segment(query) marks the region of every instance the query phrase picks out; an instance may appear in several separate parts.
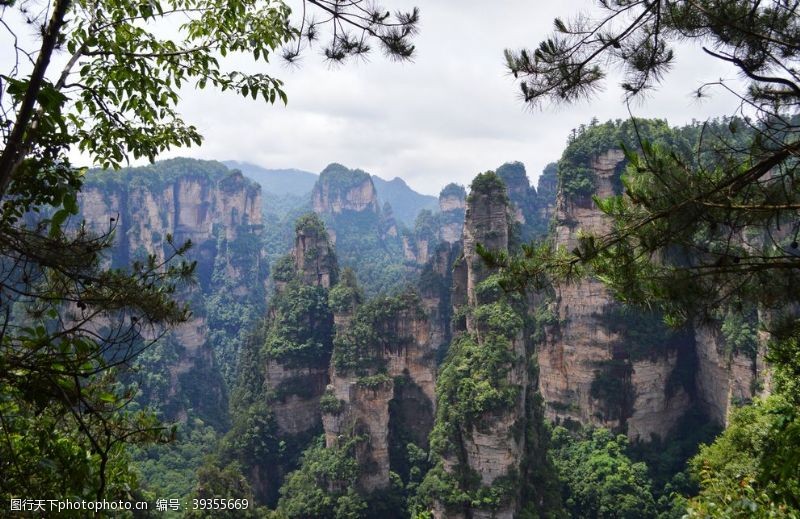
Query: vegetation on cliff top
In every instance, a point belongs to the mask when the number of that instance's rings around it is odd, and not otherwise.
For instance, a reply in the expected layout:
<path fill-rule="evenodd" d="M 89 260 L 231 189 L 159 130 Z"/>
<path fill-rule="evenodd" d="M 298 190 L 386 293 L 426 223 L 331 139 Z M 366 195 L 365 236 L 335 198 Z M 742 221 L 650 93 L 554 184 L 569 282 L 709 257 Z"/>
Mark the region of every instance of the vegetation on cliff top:
<path fill-rule="evenodd" d="M 462 185 L 454 183 L 448 183 L 440 192 L 439 197 L 442 198 L 453 197 L 465 200 L 467 195 L 466 190 Z"/>
<path fill-rule="evenodd" d="M 333 362 L 337 370 L 341 373 L 352 372 L 364 377 L 381 371 L 384 367 L 383 363 L 386 352 L 398 352 L 412 343 L 415 338 L 401 332 L 402 322 L 422 319 L 424 315 L 419 297 L 415 292 L 408 290 L 393 296 L 378 296 L 357 307 L 351 321 L 343 330 L 339 330 L 334 339 Z"/>
<path fill-rule="evenodd" d="M 506 186 L 501 178 L 493 171 L 487 171 L 476 176 L 471 183 L 467 201 L 470 202 L 482 195 L 489 196 L 491 200 L 501 204 L 507 204 L 508 198 Z"/>
<path fill-rule="evenodd" d="M 358 169 L 350 169 L 338 163 L 331 163 L 323 169 L 317 182 L 318 189 L 326 188 L 333 196 L 346 194 L 351 189 L 358 187 L 367 182 L 371 183 L 371 176 L 365 171 Z"/>
<path fill-rule="evenodd" d="M 639 153 L 627 150 L 628 165 L 622 180 L 623 195 L 595 201 L 612 223 L 612 231 L 602 236 L 582 235 L 568 265 L 588 264 L 621 301 L 662 309 L 673 325 L 713 315 L 723 309 L 758 308 L 776 381 L 771 398 L 737 414 L 743 423 L 765 421 L 756 427 L 731 427 L 699 458 L 704 464 L 701 496 L 689 504 L 689 515 L 724 517 L 745 516 L 796 516 L 800 507 L 796 497 L 800 462 L 800 395 L 797 389 L 800 327 L 796 311 L 798 292 L 785 289 L 799 284 L 796 226 L 799 191 L 797 183 L 800 79 L 796 71 L 800 55 L 800 22 L 795 5 L 779 1 L 702 1 L 692 2 L 603 2 L 596 22 L 579 17 L 571 22 L 555 21 L 556 32 L 532 51 L 507 52 L 507 62 L 528 102 L 570 102 L 596 92 L 609 67 L 622 66 L 625 78 L 621 86 L 629 100 L 659 85 L 675 59 L 672 46 L 679 41 L 702 42 L 706 59 L 725 63 L 746 77 L 746 86 L 720 81 L 702 84 L 694 92 L 699 99 L 716 86 L 739 97 L 742 119 L 730 117 L 704 127 L 696 124 L 688 151 L 672 142 L 659 143 L 651 136 L 637 135 Z M 568 170 L 562 179 L 574 195 L 591 195 L 592 181 L 582 169 Z M 535 278 L 554 266 L 525 260 L 510 269 L 523 278 Z M 747 348 L 752 332 L 740 323 L 726 326 L 726 334 Z M 727 468 L 737 470 L 737 448 L 749 453 L 752 465 L 731 479 Z M 781 448 L 772 450 L 747 447 L 760 444 L 763 429 L 770 443 Z"/>

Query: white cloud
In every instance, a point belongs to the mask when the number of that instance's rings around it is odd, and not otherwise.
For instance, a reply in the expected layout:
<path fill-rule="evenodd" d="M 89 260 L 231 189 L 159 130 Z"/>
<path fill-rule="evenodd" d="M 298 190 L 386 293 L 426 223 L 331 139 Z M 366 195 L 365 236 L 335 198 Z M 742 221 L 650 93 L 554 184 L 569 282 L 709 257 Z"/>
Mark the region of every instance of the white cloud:
<path fill-rule="evenodd" d="M 613 77 L 606 90 L 591 102 L 531 112 L 520 101 L 515 84 L 504 70 L 502 52 L 505 47 L 534 46 L 550 32 L 552 19 L 585 9 L 589 3 L 575 0 L 552 2 L 512 0 L 490 3 L 478 0 L 413 2 L 402 0 L 399 5 L 420 5 L 422 14 L 421 32 L 417 40 L 417 57 L 413 63 L 396 63 L 384 59 L 377 50 L 368 63 L 353 63 L 331 69 L 317 54 L 307 52 L 299 68 L 269 67 L 270 71 L 285 80 L 289 106 L 266 104 L 212 91 L 184 91 L 181 109 L 187 120 L 197 125 L 206 138 L 202 147 L 170 153 L 204 158 L 243 160 L 274 168 L 295 167 L 319 172 L 330 161 L 361 168 L 388 179 L 398 175 L 420 192 L 436 194 L 443 185 L 454 180 L 466 185 L 477 173 L 515 159 L 526 163 L 530 177 L 535 178 L 547 163 L 558 159 L 570 130 L 595 116 L 602 120 L 629 116 Z M 731 73 L 730 69 L 688 46 L 678 48 L 678 63 L 662 87 L 633 112 L 638 116 L 667 118 L 672 125 L 732 112 L 734 101 L 721 96 L 699 106 L 690 97 L 691 90 L 699 84 Z"/>

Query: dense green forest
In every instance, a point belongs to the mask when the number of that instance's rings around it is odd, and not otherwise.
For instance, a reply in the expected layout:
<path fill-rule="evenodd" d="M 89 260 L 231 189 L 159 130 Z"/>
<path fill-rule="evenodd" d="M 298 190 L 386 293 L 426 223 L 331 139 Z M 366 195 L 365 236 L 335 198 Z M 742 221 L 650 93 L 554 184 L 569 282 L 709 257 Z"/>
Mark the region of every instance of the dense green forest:
<path fill-rule="evenodd" d="M 172 148 L 202 144 L 202 135 L 177 109 L 186 88 L 212 88 L 271 104 L 288 101 L 283 81 L 260 68 L 229 66 L 228 54 L 265 66 L 275 57 L 297 65 L 313 46 L 335 65 L 364 58 L 374 48 L 412 67 L 421 12 L 339 1 L 303 1 L 301 11 L 281 1 L 53 2 L 2 3 L 0 17 L 12 63 L 0 77 L 0 349 L 0 516 L 40 517 L 69 502 L 64 517 L 437 518 L 800 518 L 800 331 L 798 286 L 800 43 L 798 4 L 784 1 L 601 1 L 591 16 L 555 20 L 554 31 L 533 49 L 505 50 L 505 63 L 526 105 L 570 104 L 596 94 L 609 70 L 619 74 L 627 107 L 670 75 L 678 41 L 701 43 L 704 57 L 734 67 L 743 81 L 703 83 L 694 94 L 701 99 L 711 87 L 722 87 L 741 103 L 735 112 L 677 126 L 661 119 L 590 120 L 571 131 L 540 173 L 513 158 L 491 170 L 436 179 L 439 197 L 417 193 L 400 177 L 390 180 L 333 161 L 318 174 L 295 169 L 269 169 L 246 162 L 157 157 Z M 408 159 L 403 139 L 397 139 L 397 156 Z"/>

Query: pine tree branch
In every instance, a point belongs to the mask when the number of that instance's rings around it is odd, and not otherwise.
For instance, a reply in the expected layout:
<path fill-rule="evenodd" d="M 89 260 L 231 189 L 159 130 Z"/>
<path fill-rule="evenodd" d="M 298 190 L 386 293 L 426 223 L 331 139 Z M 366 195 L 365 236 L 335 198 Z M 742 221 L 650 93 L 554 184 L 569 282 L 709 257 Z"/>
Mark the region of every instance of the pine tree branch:
<path fill-rule="evenodd" d="M 42 42 L 41 49 L 35 65 L 13 127 L 0 158 L 0 196 L 4 195 L 8 188 L 14 171 L 18 166 L 25 154 L 24 144 L 26 132 L 33 116 L 39 93 L 44 85 L 45 75 L 65 21 L 66 14 L 71 4 L 71 0 L 56 0 L 52 16 Z"/>
<path fill-rule="evenodd" d="M 728 56 L 709 50 L 706 46 L 702 47 L 703 51 L 715 58 L 732 63 L 740 69 L 750 78 L 756 81 L 770 83 L 781 84 L 790 88 L 796 96 L 800 97 L 800 86 L 793 82 L 785 78 L 764 76 L 757 74 L 753 71 L 741 60 L 733 56 Z"/>

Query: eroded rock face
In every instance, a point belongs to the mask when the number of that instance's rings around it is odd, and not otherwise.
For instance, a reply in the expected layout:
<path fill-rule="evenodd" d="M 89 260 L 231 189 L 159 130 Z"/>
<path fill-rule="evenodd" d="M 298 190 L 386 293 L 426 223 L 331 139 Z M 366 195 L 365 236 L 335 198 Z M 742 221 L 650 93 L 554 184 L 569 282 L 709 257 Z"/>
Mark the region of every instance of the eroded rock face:
<path fill-rule="evenodd" d="M 189 239 L 195 244 L 195 250 L 203 251 L 217 239 L 214 233 L 215 228 L 223 229 L 225 238 L 230 240 L 261 226 L 261 199 L 260 186 L 245 179 L 237 170 L 218 180 L 208 176 L 188 173 L 160 186 L 135 184 L 107 188 L 88 183 L 79 195 L 79 205 L 89 227 L 96 232 L 106 232 L 111 224 L 116 226 L 117 243 L 116 248 L 123 261 L 143 253 L 151 253 L 163 258 L 167 234 L 173 234 L 177 246 Z M 197 261 L 210 261 L 211 265 L 199 265 L 199 269 L 213 267 L 214 256 L 201 255 Z"/>
<path fill-rule="evenodd" d="M 339 214 L 345 211 L 351 211 L 358 212 L 367 211 L 378 213 L 379 208 L 377 194 L 370 175 L 360 170 L 349 170 L 343 166 L 336 164 L 331 164 L 323 170 L 312 192 L 312 206 L 315 213 L 322 214 Z"/>
<path fill-rule="evenodd" d="M 631 386 L 633 390 L 633 413 L 627 420 L 627 434 L 630 438 L 648 442 L 654 434 L 663 438 L 680 420 L 693 403 L 689 394 L 685 388 L 671 381 L 679 362 L 679 352 L 669 351 L 663 356 L 654 360 L 649 359 L 632 362 Z"/>
<path fill-rule="evenodd" d="M 429 258 L 428 252 L 429 248 L 429 241 L 425 239 L 410 240 L 408 236 L 402 236 L 403 255 L 406 262 L 422 265 L 428 262 Z"/>
<path fill-rule="evenodd" d="M 313 363 L 284 362 L 273 358 L 268 359 L 265 371 L 265 385 L 275 395 L 275 399 L 270 402 L 280 433 L 288 436 L 305 434 L 319 428 L 321 421 L 320 400 L 329 381 L 328 366 L 330 355 L 330 342 L 328 351 L 320 352 L 320 358 Z M 306 215 L 297 220 L 295 232 L 295 245 L 291 253 L 296 274 L 304 285 L 321 287 L 327 290 L 338 280 L 338 268 L 336 256 L 323 223 L 316 215 Z"/>
<path fill-rule="evenodd" d="M 483 260 L 477 253 L 477 247 L 479 243 L 486 248 L 493 251 L 507 251 L 509 239 L 509 208 L 504 199 L 505 193 L 485 192 L 471 193 L 466 212 L 463 237 L 464 259 L 467 266 L 467 303 L 474 307 L 477 303 L 475 288 L 488 275 L 488 271 Z"/>
<path fill-rule="evenodd" d="M 556 297 L 551 309 L 556 322 L 550 324 L 538 355 L 540 368 L 539 387 L 546 404 L 547 417 L 556 422 L 568 420 L 626 431 L 632 439 L 649 440 L 654 433 L 662 437 L 677 423 L 691 405 L 688 393 L 682 386 L 668 389 L 672 375 L 678 364 L 678 354 L 674 351 L 662 351 L 642 359 L 631 353 L 631 346 L 609 323 L 608 314 L 619 308 L 609 291 L 597 279 L 587 278 L 576 283 L 556 286 Z M 610 221 L 587 199 L 570 200 L 559 193 L 555 215 L 555 243 L 569 251 L 575 248 L 581 231 L 602 235 L 610 231 Z M 603 198 L 615 195 L 614 181 L 624 157 L 622 150 L 610 150 L 595 157 L 590 166 L 596 174 L 597 197 Z"/>
<path fill-rule="evenodd" d="M 547 165 L 539 177 L 536 190 L 538 202 L 537 212 L 539 219 L 543 222 L 549 222 L 554 214 L 556 198 L 558 189 L 558 183 L 557 166 L 555 162 Z"/>
<path fill-rule="evenodd" d="M 511 358 L 515 359 L 500 378 L 491 384 L 516 388 L 516 397 L 511 405 L 505 405 L 485 411 L 474 423 L 458 423 L 454 425 L 458 430 L 456 445 L 442 456 L 442 466 L 446 472 L 454 475 L 469 472 L 479 475 L 482 487 L 490 487 L 508 475 L 524 473 L 523 461 L 526 457 L 525 434 L 518 433 L 527 427 L 527 388 L 530 383 L 527 366 L 528 350 L 524 334 L 520 329 L 510 340 Z M 513 218 L 504 185 L 497 175 L 484 173 L 475 181 L 467 203 L 463 236 L 463 254 L 456 262 L 453 274 L 453 305 L 467 315 L 465 323 L 455 323 L 458 328 L 454 333 L 468 334 L 480 344 L 494 333 L 474 317 L 474 310 L 488 301 L 481 301 L 476 288 L 492 274 L 476 251 L 478 243 L 494 251 L 508 251 L 510 227 Z M 518 496 L 510 495 L 504 497 L 496 509 L 486 509 L 472 505 L 467 510 L 452 511 L 435 501 L 432 510 L 434 517 L 513 517 L 518 507 Z M 470 362 L 467 356 L 450 362 Z"/>
<path fill-rule="evenodd" d="M 167 234 L 173 235 L 175 248 L 190 239 L 194 244 L 187 254 L 188 259 L 197 261 L 198 286 L 190 287 L 181 297 L 189 298 L 196 292 L 205 292 L 209 289 L 211 275 L 215 268 L 223 268 L 233 293 L 243 296 L 253 288 L 246 283 L 241 263 L 228 252 L 227 248 L 218 246 L 239 239 L 258 239 L 255 235 L 261 223 L 261 193 L 258 185 L 245 179 L 239 172 L 228 172 L 220 165 L 212 166 L 199 161 L 189 163 L 189 170 L 178 175 L 156 171 L 131 172 L 128 177 L 104 179 L 102 172 L 89 179 L 79 195 L 81 214 L 90 230 L 100 234 L 114 229 L 116 240 L 109 262 L 114 267 L 127 267 L 135 260 L 142 260 L 150 253 L 163 260 L 173 249 L 167 242 Z M 164 338 L 167 348 L 174 349 L 178 360 L 166 367 L 170 379 L 168 394 L 158 396 L 167 419 L 185 420 L 189 406 L 205 418 L 212 415 L 218 417 L 226 414 L 226 391 L 217 366 L 214 352 L 208 343 L 209 329 L 201 311 Z M 203 395 L 187 387 L 195 384 L 199 377 L 208 382 Z M 202 171 L 213 169 L 213 173 L 194 173 L 191 169 L 194 163 Z"/>
<path fill-rule="evenodd" d="M 597 316 L 601 309 L 609 303 L 611 297 L 600 283 L 592 280 L 583 280 L 570 287 L 556 287 L 556 300 L 553 311 L 557 317 L 558 323 L 548 327 L 544 343 L 539 347 L 538 356 L 540 369 L 539 376 L 539 388 L 546 405 L 546 415 L 551 420 L 557 422 L 569 419 L 584 423 L 615 426 L 595 417 L 595 403 L 591 395 L 591 387 L 598 367 L 612 359 L 612 345 L 618 338 L 609 334 Z"/>
<path fill-rule="evenodd" d="M 318 427 L 321 420 L 319 401 L 328 383 L 328 370 L 324 367 L 289 367 L 274 360 L 269 360 L 266 367 L 265 376 L 266 383 L 277 395 L 270 405 L 275 417 L 279 432 L 283 435 L 289 436 L 303 434 Z M 297 388 L 303 388 L 302 394 L 296 393 Z"/>
<path fill-rule="evenodd" d="M 464 218 L 466 207 L 466 191 L 463 186 L 452 183 L 444 187 L 439 196 L 439 206 L 440 212 L 438 216 L 440 223 L 438 231 L 438 237 L 439 241 L 451 244 L 458 243 L 461 239 L 463 231 Z"/>
<path fill-rule="evenodd" d="M 388 488 L 391 465 L 390 454 L 391 433 L 400 427 L 409 432 L 419 446 L 427 449 L 427 438 L 433 425 L 436 364 L 435 359 L 435 346 L 430 323 L 419 302 L 413 302 L 391 316 L 392 322 L 384 324 L 393 341 L 403 345 L 395 349 L 385 348 L 372 351 L 374 366 L 364 371 L 338 369 L 333 362 L 330 369 L 330 384 L 326 392 L 338 402 L 339 410 L 327 410 L 323 415 L 326 445 L 330 449 L 355 436 L 367 438 L 357 444 L 356 457 L 361 468 L 358 485 L 365 492 Z M 338 333 L 343 333 L 350 326 L 352 317 L 336 318 Z"/>
<path fill-rule="evenodd" d="M 439 207 L 441 212 L 460 211 L 464 211 L 466 207 L 466 201 L 464 196 L 453 194 L 440 195 L 439 202 Z"/>
<path fill-rule="evenodd" d="M 337 262 L 328 234 L 317 229 L 309 227 L 296 230 L 295 245 L 291 253 L 294 259 L 295 267 L 305 284 L 321 286 L 328 289 L 336 282 Z"/>
<path fill-rule="evenodd" d="M 762 395 L 767 389 L 768 371 L 763 358 L 763 349 L 755 358 L 742 354 L 725 352 L 725 342 L 718 328 L 710 324 L 699 324 L 694 327 L 697 346 L 698 369 L 696 375 L 697 392 L 701 406 L 715 422 L 723 426 L 727 425 L 730 412 L 735 405 L 750 402 L 754 397 Z"/>
<path fill-rule="evenodd" d="M 717 325 L 698 325 L 686 330 L 671 343 L 654 348 L 646 355 L 637 354 L 636 349 L 641 346 L 623 335 L 624 327 L 613 326 L 609 317 L 622 308 L 599 281 L 589 278 L 573 284 L 557 286 L 555 301 L 550 303 L 551 319 L 538 355 L 540 370 L 539 387 L 546 404 L 547 417 L 557 422 L 570 420 L 625 431 L 631 439 L 648 441 L 655 435 L 663 437 L 668 434 L 690 409 L 701 410 L 714 422 L 724 426 L 734 403 L 750 401 L 768 377 L 763 360 L 763 352 L 754 358 L 739 354 L 724 353 L 725 346 Z M 581 230 L 601 236 L 610 230 L 609 222 L 589 199 L 568 200 L 559 192 L 555 212 L 555 243 L 569 250 L 575 249 Z M 624 157 L 620 150 L 610 150 L 595 157 L 590 165 L 596 176 L 597 195 L 601 198 L 615 195 L 614 184 Z M 633 313 L 626 317 L 630 326 L 634 326 L 642 314 Z"/>
<path fill-rule="evenodd" d="M 452 300 L 453 272 L 452 266 L 461 253 L 460 243 L 451 244 L 444 242 L 438 245 L 424 269 L 419 282 L 419 290 L 423 306 L 431 324 L 431 344 L 439 349 L 445 348 L 452 338 L 451 322 L 453 305 Z"/>

